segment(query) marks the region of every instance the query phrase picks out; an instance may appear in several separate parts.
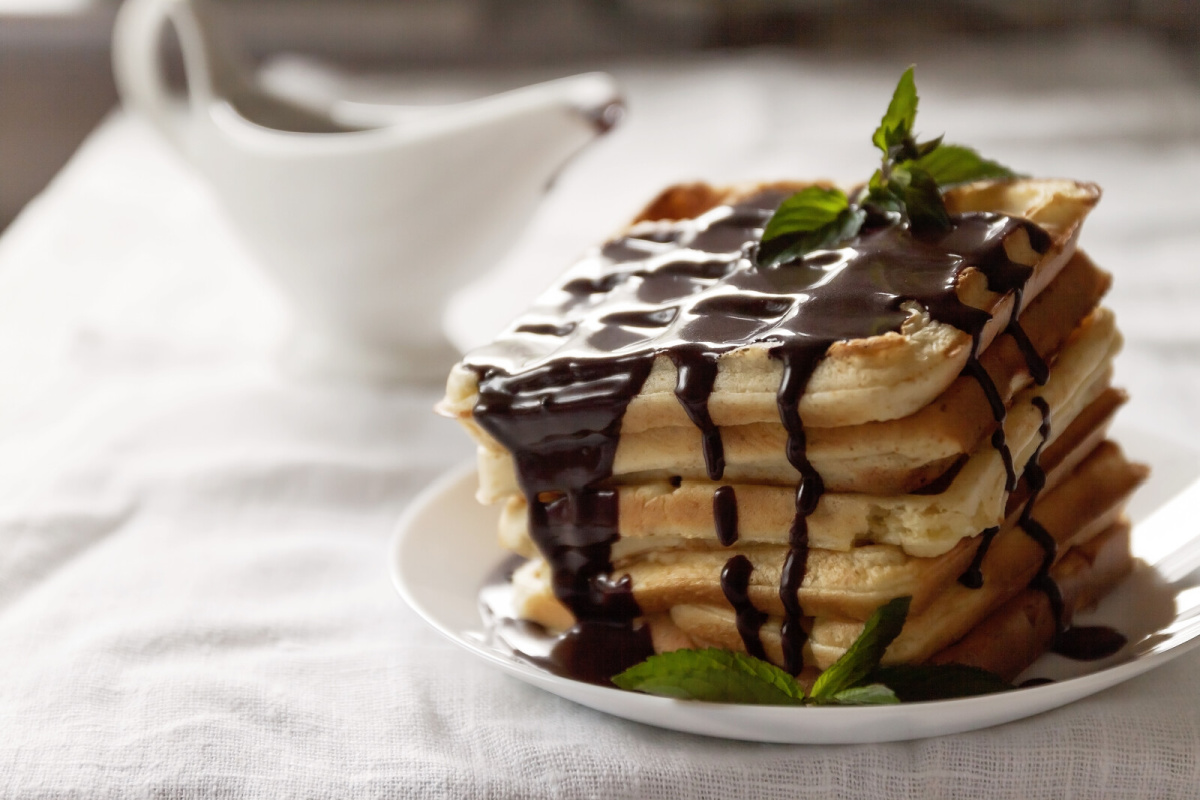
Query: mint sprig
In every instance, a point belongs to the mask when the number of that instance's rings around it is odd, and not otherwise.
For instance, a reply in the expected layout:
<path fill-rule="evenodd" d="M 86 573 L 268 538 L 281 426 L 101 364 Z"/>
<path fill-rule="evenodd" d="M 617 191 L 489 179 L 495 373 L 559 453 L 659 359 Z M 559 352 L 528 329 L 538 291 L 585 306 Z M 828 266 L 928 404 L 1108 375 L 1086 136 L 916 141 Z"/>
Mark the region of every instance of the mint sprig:
<path fill-rule="evenodd" d="M 1000 164 L 983 158 L 971 148 L 943 143 L 941 138 L 918 143 L 913 130 L 919 100 L 911 66 L 901 77 L 880 124 L 871 139 L 882 154 L 881 166 L 852 198 L 838 190 L 810 187 L 785 199 L 766 226 L 755 259 L 760 268 L 772 268 L 798 259 L 815 250 L 828 249 L 855 237 L 866 224 L 907 224 L 917 234 L 949 230 L 951 222 L 941 194 L 946 187 L 978 180 L 1012 177 L 1015 173 Z"/>
<path fill-rule="evenodd" d="M 956 664 L 879 666 L 884 653 L 903 628 L 912 598 L 900 597 L 875 610 L 864 625 L 863 631 L 846 652 L 818 678 L 807 697 L 797 679 L 778 667 L 747 654 L 712 648 L 700 650 L 683 649 L 652 656 L 611 679 L 619 688 L 678 699 L 769 705 L 882 705 L 908 701 L 943 699 L 1010 690 L 1013 686 L 987 670 Z"/>

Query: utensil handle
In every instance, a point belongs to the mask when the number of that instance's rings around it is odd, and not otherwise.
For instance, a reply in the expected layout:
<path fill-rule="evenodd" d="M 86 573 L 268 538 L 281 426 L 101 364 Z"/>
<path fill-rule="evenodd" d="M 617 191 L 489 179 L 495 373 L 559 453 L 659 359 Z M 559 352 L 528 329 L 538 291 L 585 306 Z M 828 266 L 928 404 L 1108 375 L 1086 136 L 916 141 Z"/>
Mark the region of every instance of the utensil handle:
<path fill-rule="evenodd" d="M 160 58 L 160 46 L 162 33 L 168 24 L 173 25 L 180 40 L 188 86 L 188 93 L 193 104 L 205 93 L 210 93 L 207 78 L 207 59 L 193 7 L 185 0 L 127 0 L 121 8 L 114 25 L 113 40 L 113 70 L 119 91 L 126 106 L 145 116 L 181 151 L 186 145 L 186 115 L 179 98 L 169 89 Z"/>

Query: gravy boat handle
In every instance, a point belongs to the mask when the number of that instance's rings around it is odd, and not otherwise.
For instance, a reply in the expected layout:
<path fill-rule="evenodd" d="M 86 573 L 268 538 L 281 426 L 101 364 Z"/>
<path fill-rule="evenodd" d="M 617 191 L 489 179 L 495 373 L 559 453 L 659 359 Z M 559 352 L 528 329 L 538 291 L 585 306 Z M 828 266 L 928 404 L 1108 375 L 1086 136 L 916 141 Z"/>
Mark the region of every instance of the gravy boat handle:
<path fill-rule="evenodd" d="M 170 0 L 130 0 L 122 5 L 114 25 L 113 36 L 113 63 L 114 75 L 123 100 L 153 123 L 167 139 L 180 148 L 184 148 L 185 122 L 179 100 L 170 90 L 162 67 L 159 50 L 162 33 L 168 23 L 176 21 L 172 17 Z M 182 40 L 183 35 L 176 22 L 176 31 Z"/>

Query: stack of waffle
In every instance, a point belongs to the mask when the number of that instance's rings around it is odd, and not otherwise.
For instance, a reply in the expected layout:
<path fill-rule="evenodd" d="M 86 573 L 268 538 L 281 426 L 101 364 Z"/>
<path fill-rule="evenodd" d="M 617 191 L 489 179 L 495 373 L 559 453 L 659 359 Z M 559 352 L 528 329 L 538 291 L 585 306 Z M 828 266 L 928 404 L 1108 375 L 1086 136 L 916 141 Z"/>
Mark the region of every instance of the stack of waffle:
<path fill-rule="evenodd" d="M 502 544 L 529 559 L 513 576 L 518 614 L 557 632 L 586 620 L 647 630 L 655 650 L 711 646 L 750 652 L 810 678 L 843 654 L 873 610 L 895 597 L 912 596 L 908 620 L 884 663 L 959 662 L 1013 677 L 1045 650 L 1077 610 L 1097 602 L 1132 566 L 1124 502 L 1145 475 L 1105 435 L 1124 394 L 1110 385 L 1113 358 L 1121 344 L 1111 311 L 1099 306 L 1110 279 L 1075 247 L 1082 221 L 1100 196 L 1094 186 L 1066 181 L 1016 180 L 958 186 L 944 196 L 956 231 L 940 238 L 916 237 L 895 221 L 834 248 L 769 270 L 755 265 L 754 254 L 766 217 L 797 186 L 785 184 L 721 190 L 703 185 L 673 187 L 658 198 L 622 235 L 588 255 L 491 345 L 469 355 L 451 374 L 441 411 L 461 420 L 479 443 L 480 501 L 501 504 Z"/>

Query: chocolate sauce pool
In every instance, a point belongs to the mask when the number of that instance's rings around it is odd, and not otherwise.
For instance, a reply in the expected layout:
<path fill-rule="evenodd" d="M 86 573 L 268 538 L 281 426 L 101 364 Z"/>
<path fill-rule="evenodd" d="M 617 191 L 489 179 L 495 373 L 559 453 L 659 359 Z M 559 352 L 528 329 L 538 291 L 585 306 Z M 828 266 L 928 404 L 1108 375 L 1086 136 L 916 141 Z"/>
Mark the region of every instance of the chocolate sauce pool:
<path fill-rule="evenodd" d="M 786 193 L 764 192 L 737 204 L 718 206 L 694 220 L 652 224 L 608 244 L 584 260 L 555 292 L 548 294 L 493 344 L 472 353 L 465 362 L 479 377 L 475 420 L 513 455 L 520 487 L 528 501 L 530 534 L 551 568 L 555 596 L 575 614 L 577 640 L 597 637 L 588 629 L 603 625 L 604 648 L 622 650 L 621 636 L 645 638 L 631 623 L 641 614 L 627 581 L 612 582 L 611 545 L 618 537 L 616 492 L 607 487 L 625 409 L 639 391 L 658 355 L 670 358 L 677 368 L 676 397 L 699 431 L 709 478 L 719 480 L 725 467 L 720 433 L 707 412 L 720 354 L 749 345 L 764 345 L 784 369 L 777 396 L 780 419 L 788 434 L 787 457 L 800 476 L 780 592 L 785 610 L 782 633 L 786 669 L 799 673 L 805 639 L 797 593 L 805 576 L 808 548 L 807 519 L 816 508 L 825 487 L 809 461 L 798 402 L 831 343 L 899 331 L 915 301 L 935 320 L 965 331 L 974 341 L 965 372 L 975 378 L 990 401 L 997 425 L 992 441 L 1005 458 L 1011 486 L 1016 480 L 1002 427 L 1005 407 L 994 384 L 977 357 L 988 313 L 961 303 L 955 290 L 961 273 L 970 265 L 983 273 L 992 292 L 1017 292 L 1023 288 L 1033 268 L 1009 260 L 1002 243 L 1022 228 L 1035 251 L 1045 253 L 1052 240 L 1028 220 L 981 212 L 956 216 L 949 232 L 918 236 L 902 224 L 866 229 L 844 245 L 768 269 L 757 268 L 751 258 L 765 224 Z M 762 650 L 758 630 L 765 618 L 745 596 L 752 565 L 734 556 L 721 578 L 748 651 Z"/>
<path fill-rule="evenodd" d="M 1109 626 L 1074 626 L 1063 631 L 1057 636 L 1052 648 L 1053 652 L 1075 660 L 1090 661 L 1103 659 L 1115 654 L 1127 643 L 1127 637 Z"/>
<path fill-rule="evenodd" d="M 512 575 L 525 559 L 513 554 L 486 577 L 479 593 L 480 612 L 485 624 L 485 636 L 492 646 L 518 659 L 560 676 L 611 687 L 611 677 L 644 660 L 654 653 L 648 626 L 635 627 L 627 624 L 595 622 L 577 626 L 563 633 L 553 634 L 538 623 L 519 618 L 514 609 Z"/>

